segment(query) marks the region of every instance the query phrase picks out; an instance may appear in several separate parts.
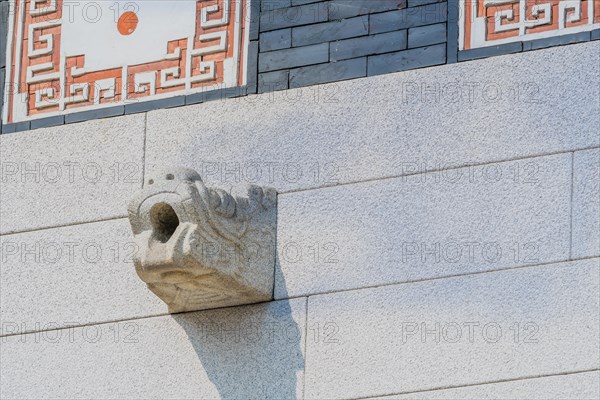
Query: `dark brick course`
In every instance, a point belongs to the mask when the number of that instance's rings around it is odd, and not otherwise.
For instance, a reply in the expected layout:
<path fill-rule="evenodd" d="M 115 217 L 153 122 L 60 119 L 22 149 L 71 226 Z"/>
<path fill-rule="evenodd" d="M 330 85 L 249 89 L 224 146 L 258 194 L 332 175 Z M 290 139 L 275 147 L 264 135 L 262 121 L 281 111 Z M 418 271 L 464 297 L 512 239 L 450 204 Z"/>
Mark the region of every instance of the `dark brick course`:
<path fill-rule="evenodd" d="M 248 49 L 248 56 L 247 79 L 247 83 L 246 83 L 248 94 L 255 94 L 257 91 L 258 66 L 259 41 L 250 41 Z"/>
<path fill-rule="evenodd" d="M 338 40 L 365 35 L 367 35 L 369 30 L 369 19 L 367 15 L 358 17 L 305 26 L 292 28 L 292 46 L 297 47 Z"/>
<path fill-rule="evenodd" d="M 328 21 L 328 4 L 324 2 L 320 2 L 294 7 L 290 7 L 261 12 L 260 21 L 260 32 L 310 24 Z"/>
<path fill-rule="evenodd" d="M 258 79 L 258 93 L 272 92 L 278 90 L 284 90 L 289 88 L 288 82 L 289 80 L 289 70 L 281 70 L 279 71 L 271 72 L 259 74 Z"/>
<path fill-rule="evenodd" d="M 366 76 L 367 68 L 367 59 L 364 57 L 347 60 L 294 69 L 290 71 L 289 82 L 290 88 L 294 88 L 349 79 L 357 78 Z"/>
<path fill-rule="evenodd" d="M 61 115 L 57 116 L 45 118 L 44 118 L 36 120 L 32 120 L 30 123 L 30 129 L 35 129 L 47 127 L 58 126 L 63 125 L 65 121 L 64 115 Z"/>
<path fill-rule="evenodd" d="M 447 21 L 447 3 L 443 2 L 414 7 L 396 11 L 374 14 L 370 16 L 370 34 L 380 33 L 438 23 Z"/>
<path fill-rule="evenodd" d="M 226 88 L 221 85 L 213 85 L 205 87 L 203 92 L 193 94 L 185 96 L 185 105 L 196 104 L 210 101 L 223 100 L 230 98 L 234 98 L 246 95 L 248 94 L 247 86 Z"/>
<path fill-rule="evenodd" d="M 113 106 L 115 107 L 110 107 L 75 113 L 73 114 L 65 114 L 65 123 L 72 123 L 84 121 L 92 119 L 98 119 L 116 116 L 124 115 L 125 110 L 125 106 Z"/>
<path fill-rule="evenodd" d="M 0 133 L 2 133 L 2 119 L 1 121 L 2 115 L 3 104 L 4 94 L 5 72 L 5 68 L 0 68 Z"/>
<path fill-rule="evenodd" d="M 292 32 L 291 28 L 287 28 L 263 33 L 260 37 L 260 51 L 265 52 L 289 48 L 292 46 Z"/>
<path fill-rule="evenodd" d="M 335 61 L 364 56 L 399 51 L 407 48 L 407 30 L 401 30 L 399 31 L 391 32 L 380 34 L 345 40 L 335 42 L 330 44 L 330 60 Z"/>
<path fill-rule="evenodd" d="M 0 1 L 0 68 L 5 67 L 6 63 L 6 43 L 8 31 L 9 2 L 5 1 Z"/>
<path fill-rule="evenodd" d="M 522 42 L 514 42 L 514 43 L 485 47 L 460 51 L 458 55 L 458 61 L 463 61 L 499 55 L 505 54 L 509 54 L 518 52 L 522 51 L 523 47 Z"/>
<path fill-rule="evenodd" d="M 185 96 L 178 96 L 174 97 L 157 100 L 134 103 L 125 105 L 125 115 L 149 111 L 159 109 L 170 108 L 183 105 L 185 104 Z"/>
<path fill-rule="evenodd" d="M 459 5 L 459 0 L 448 0 L 447 6 L 448 8 L 447 35 L 447 56 L 446 63 L 456 63 L 458 60 L 458 48 L 459 26 L 459 16 L 460 12 Z"/>
<path fill-rule="evenodd" d="M 331 0 L 329 8 L 329 20 L 336 20 L 362 15 L 386 11 L 397 10 L 406 8 L 406 0 Z"/>
<path fill-rule="evenodd" d="M 554 46 L 588 41 L 590 40 L 590 32 L 582 32 L 578 33 L 567 35 L 552 37 L 530 41 L 523 41 L 523 49 L 524 51 L 540 49 Z"/>
<path fill-rule="evenodd" d="M 401 71 L 435 65 L 444 64 L 446 61 L 446 44 L 440 44 L 432 46 L 412 49 L 397 52 L 368 57 L 368 74 L 369 76 L 382 74 Z"/>
<path fill-rule="evenodd" d="M 322 1 L 323 0 L 291 0 L 291 5 L 294 6 L 306 5 L 307 4 L 314 3 Z"/>
<path fill-rule="evenodd" d="M 2 134 L 19 132 L 23 131 L 30 130 L 30 123 L 31 122 L 27 121 L 25 122 L 21 122 L 10 124 L 3 125 L 2 130 Z"/>
<path fill-rule="evenodd" d="M 447 0 L 408 0 L 408 7 L 415 7 L 430 4 L 442 2 Z"/>
<path fill-rule="evenodd" d="M 411 48 L 437 44 L 446 42 L 446 23 L 441 23 L 439 24 L 435 24 L 412 28 L 408 29 L 408 47 Z"/>
<path fill-rule="evenodd" d="M 262 11 L 266 11 L 283 8 L 288 8 L 292 6 L 292 4 L 291 0 L 261 0 L 261 9 Z"/>
<path fill-rule="evenodd" d="M 327 62 L 329 61 L 329 43 L 321 43 L 321 44 L 281 50 L 264 53 L 259 53 L 259 72 L 267 72 L 282 69 L 292 68 L 296 67 Z"/>

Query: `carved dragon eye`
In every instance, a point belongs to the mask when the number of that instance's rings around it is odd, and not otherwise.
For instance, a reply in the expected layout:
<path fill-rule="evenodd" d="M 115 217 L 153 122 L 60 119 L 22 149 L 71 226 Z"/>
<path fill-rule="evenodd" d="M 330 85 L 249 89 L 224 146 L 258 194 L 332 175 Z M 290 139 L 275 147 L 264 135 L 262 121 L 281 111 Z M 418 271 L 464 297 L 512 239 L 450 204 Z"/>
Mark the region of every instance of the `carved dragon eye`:
<path fill-rule="evenodd" d="M 166 180 L 174 180 L 174 175 L 172 174 L 167 174 L 166 176 Z"/>
<path fill-rule="evenodd" d="M 173 208 L 169 205 L 165 203 L 159 203 L 152 206 L 150 213 L 150 219 L 154 232 L 154 237 L 162 243 L 166 243 L 172 236 L 179 225 L 179 220 Z"/>

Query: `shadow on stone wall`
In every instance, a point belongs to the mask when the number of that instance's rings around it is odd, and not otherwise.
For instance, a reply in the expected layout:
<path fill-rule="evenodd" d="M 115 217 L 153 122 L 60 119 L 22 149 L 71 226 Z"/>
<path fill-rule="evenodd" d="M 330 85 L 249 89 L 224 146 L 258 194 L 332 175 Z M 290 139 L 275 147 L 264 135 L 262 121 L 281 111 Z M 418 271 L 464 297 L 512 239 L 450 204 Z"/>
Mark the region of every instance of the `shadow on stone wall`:
<path fill-rule="evenodd" d="M 303 381 L 304 359 L 302 351 L 304 326 L 298 324 L 304 324 L 305 299 L 286 300 L 200 312 L 174 314 L 173 319 L 181 325 L 187 334 L 209 379 L 216 387 L 222 399 L 294 399 L 301 395 Z"/>

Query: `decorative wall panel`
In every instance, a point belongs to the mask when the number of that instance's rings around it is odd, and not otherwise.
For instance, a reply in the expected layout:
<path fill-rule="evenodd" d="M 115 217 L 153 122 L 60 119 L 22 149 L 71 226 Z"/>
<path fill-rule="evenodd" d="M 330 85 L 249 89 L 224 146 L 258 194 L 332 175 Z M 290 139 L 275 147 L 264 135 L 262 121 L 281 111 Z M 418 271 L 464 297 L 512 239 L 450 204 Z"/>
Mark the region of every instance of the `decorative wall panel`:
<path fill-rule="evenodd" d="M 222 0 L 92 1 L 46 0 L 12 0 L 9 24 L 5 104 L 3 111 L 3 122 L 7 124 L 56 115 L 159 99 L 217 89 L 245 85 L 248 33 L 249 0 Z"/>
<path fill-rule="evenodd" d="M 464 50 L 514 42 L 531 40 L 587 31 L 600 28 L 600 1 L 596 0 L 460 0 L 460 18 L 459 49 Z"/>

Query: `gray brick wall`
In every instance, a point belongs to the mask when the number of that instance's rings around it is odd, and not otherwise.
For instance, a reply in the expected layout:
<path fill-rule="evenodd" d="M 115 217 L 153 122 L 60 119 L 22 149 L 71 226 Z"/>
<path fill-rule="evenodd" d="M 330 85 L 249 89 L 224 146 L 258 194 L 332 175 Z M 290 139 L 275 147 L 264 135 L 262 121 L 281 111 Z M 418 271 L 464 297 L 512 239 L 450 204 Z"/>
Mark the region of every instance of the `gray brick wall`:
<path fill-rule="evenodd" d="M 446 41 L 447 1 L 436 0 L 262 0 L 260 14 L 257 90 L 259 93 L 356 78 L 446 63 Z"/>

